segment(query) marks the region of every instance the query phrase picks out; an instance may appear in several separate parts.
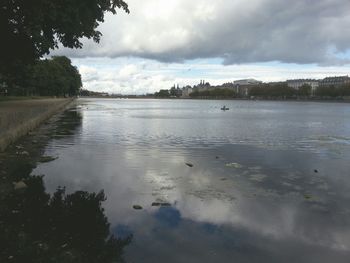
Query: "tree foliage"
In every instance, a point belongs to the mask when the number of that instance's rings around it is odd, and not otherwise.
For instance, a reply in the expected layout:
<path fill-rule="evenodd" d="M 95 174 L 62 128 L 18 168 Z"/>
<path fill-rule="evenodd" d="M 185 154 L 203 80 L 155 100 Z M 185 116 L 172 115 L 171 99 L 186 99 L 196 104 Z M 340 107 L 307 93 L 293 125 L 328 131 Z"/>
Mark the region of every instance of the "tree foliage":
<path fill-rule="evenodd" d="M 298 96 L 305 97 L 307 97 L 311 96 L 312 87 L 310 85 L 306 84 L 302 85 L 298 90 Z"/>
<path fill-rule="evenodd" d="M 278 84 L 273 84 L 269 85 L 269 84 L 261 86 L 252 87 L 249 93 L 250 96 L 266 98 L 291 98 L 296 97 L 297 93 L 298 92 L 294 89 L 290 87 L 288 87 L 286 83 L 282 83 Z"/>
<path fill-rule="evenodd" d="M 216 89 L 204 90 L 203 91 L 195 90 L 194 92 L 190 93 L 190 97 L 193 98 L 231 98 L 236 97 L 237 94 L 231 89 L 223 88 L 214 88 Z"/>
<path fill-rule="evenodd" d="M 74 48 L 81 48 L 82 44 L 81 39 L 84 37 L 99 42 L 102 34 L 97 29 L 100 23 L 104 21 L 105 12 L 109 12 L 115 14 L 117 8 L 129 13 L 128 5 L 122 0 L 23 0 L 0 0 L 0 81 L 6 82 L 11 93 L 27 93 L 31 90 L 21 91 L 14 87 L 20 83 L 24 83 L 23 79 L 27 77 L 27 65 L 33 64 L 52 50 L 58 48 L 60 43 L 63 47 Z M 52 71 L 59 71 L 51 63 L 50 66 Z M 53 83 L 54 86 L 58 86 L 63 83 Z M 40 67 L 45 68 L 45 61 Z M 50 86 L 50 89 L 58 89 L 54 87 Z M 44 75 L 41 79 L 45 79 Z"/>
<path fill-rule="evenodd" d="M 331 86 L 323 86 L 318 88 L 316 92 L 316 96 L 321 97 L 334 98 L 339 97 L 343 97 L 350 96 L 350 85 L 344 85 L 339 87 Z"/>
<path fill-rule="evenodd" d="M 50 59 L 40 60 L 31 65 L 26 66 L 22 74 L 18 75 L 22 77 L 15 79 L 15 86 L 9 91 L 11 95 L 25 95 L 48 96 L 73 96 L 78 95 L 79 91 L 82 86 L 81 76 L 80 75 L 77 68 L 72 65 L 69 58 L 62 56 L 57 56 Z"/>
<path fill-rule="evenodd" d="M 169 90 L 161 89 L 163 90 L 159 90 L 161 91 L 155 93 L 155 97 L 166 98 L 170 97 L 170 95 Z"/>
<path fill-rule="evenodd" d="M 82 37 L 91 38 L 98 43 L 102 34 L 97 29 L 99 23 L 103 22 L 105 12 L 116 13 L 116 8 L 120 8 L 129 13 L 127 4 L 122 0 L 30 0 L 1 0 L 0 13 L 0 33 L 1 37 L 0 46 L 0 59 L 2 66 L 18 62 L 32 62 L 46 54 L 51 50 L 57 48 L 60 42 L 64 47 L 75 48 L 81 48 L 82 44 L 80 40 Z"/>
<path fill-rule="evenodd" d="M 70 263 L 92 263 L 99 262 L 110 263 L 123 262 L 123 248 L 131 242 L 132 236 L 122 239 L 115 237 L 110 231 L 110 226 L 101 203 L 107 199 L 103 192 L 93 193 L 78 191 L 67 195 L 64 188 L 60 188 L 52 195 L 46 193 L 42 177 L 36 176 L 28 176 L 24 181 L 27 188 L 20 191 L 12 190 L 1 194 L 0 217 L 0 244 L 2 249 L 0 253 L 0 262 L 36 262 L 59 263 L 63 262 Z"/>

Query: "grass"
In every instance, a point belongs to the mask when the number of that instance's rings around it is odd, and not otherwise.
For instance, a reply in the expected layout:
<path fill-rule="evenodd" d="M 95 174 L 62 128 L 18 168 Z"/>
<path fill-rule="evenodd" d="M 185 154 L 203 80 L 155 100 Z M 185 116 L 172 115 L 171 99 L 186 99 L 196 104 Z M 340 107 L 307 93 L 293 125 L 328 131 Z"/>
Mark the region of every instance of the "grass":
<path fill-rule="evenodd" d="M 51 95 L 51 97 L 49 96 L 0 96 L 0 102 L 8 101 L 25 100 L 44 99 L 53 98 Z"/>

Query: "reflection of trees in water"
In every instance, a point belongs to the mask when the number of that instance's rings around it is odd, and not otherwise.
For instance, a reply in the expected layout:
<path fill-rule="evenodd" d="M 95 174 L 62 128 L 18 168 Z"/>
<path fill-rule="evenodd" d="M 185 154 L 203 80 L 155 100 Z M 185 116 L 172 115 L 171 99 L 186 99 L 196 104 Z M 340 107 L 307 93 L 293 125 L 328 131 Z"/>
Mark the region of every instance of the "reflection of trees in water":
<path fill-rule="evenodd" d="M 58 125 L 56 127 L 54 131 L 52 131 L 52 137 L 57 138 L 64 137 L 68 135 L 73 135 L 76 130 L 80 127 L 81 127 L 82 121 L 82 116 L 81 112 L 75 109 L 71 109 L 64 112 L 64 113 L 57 122 Z"/>
<path fill-rule="evenodd" d="M 34 176 L 30 175 L 40 159 L 50 138 L 61 139 L 73 134 L 81 127 L 82 117 L 81 112 L 71 109 L 64 112 L 54 123 L 39 129 L 32 135 L 21 138 L 15 145 L 11 145 L 0 158 L 0 262 L 53 263 L 99 263 L 122 262 L 123 248 L 131 242 L 131 236 L 125 239 L 118 239 L 110 234 L 108 221 L 102 206 L 105 196 L 103 192 L 97 194 L 80 191 L 67 195 L 64 188 L 60 188 L 52 195 L 46 193 L 42 176 Z M 12 183 L 21 182 L 17 186 Z"/>
<path fill-rule="evenodd" d="M 0 170 L 6 171 L 6 172 L 12 180 L 18 180 L 30 174 L 37 165 L 45 151 L 45 148 L 51 139 L 64 139 L 73 134 L 82 126 L 82 113 L 73 108 L 68 110 L 67 110 L 62 114 L 47 123 L 28 135 L 21 138 L 14 144 L 9 146 L 4 154 L 0 154 Z M 20 154 L 25 153 L 27 154 Z"/>
<path fill-rule="evenodd" d="M 45 190 L 42 177 L 36 176 L 30 176 L 23 180 L 25 186 L 20 189 L 3 192 L 0 196 L 0 262 L 92 262 L 99 262 L 103 263 L 114 262 L 122 262 L 123 248 L 131 242 L 131 237 L 122 240 L 110 235 L 108 221 L 101 204 L 106 199 L 103 191 L 97 194 L 80 191 L 67 195 L 64 188 L 59 188 L 51 197 Z"/>

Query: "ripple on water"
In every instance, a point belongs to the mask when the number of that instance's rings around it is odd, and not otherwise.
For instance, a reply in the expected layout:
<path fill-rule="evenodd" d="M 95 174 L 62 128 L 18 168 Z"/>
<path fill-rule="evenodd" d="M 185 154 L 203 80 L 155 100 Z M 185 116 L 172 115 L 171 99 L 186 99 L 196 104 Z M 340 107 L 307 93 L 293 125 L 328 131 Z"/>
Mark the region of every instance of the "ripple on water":
<path fill-rule="evenodd" d="M 340 108 L 346 112 L 344 105 L 336 105 L 325 111 L 322 104 L 314 104 L 267 102 L 224 102 L 233 111 L 222 113 L 220 109 L 221 101 L 144 101 L 98 100 L 84 103 L 71 114 L 82 114 L 77 120 L 78 125 L 69 132 L 59 132 L 46 149 L 47 153 L 60 158 L 51 162 L 38 165 L 35 174 L 47 174 L 46 181 L 48 188 L 56 189 L 57 185 L 66 185 L 71 189 L 87 188 L 97 191 L 104 189 L 108 199 L 106 209 L 112 219 L 112 227 L 122 223 L 134 231 L 136 245 L 127 252 L 140 258 L 145 254 L 160 255 L 159 251 L 167 251 L 167 258 L 182 255 L 187 248 L 178 247 L 173 251 L 173 244 L 200 244 L 200 250 L 209 250 L 216 244 L 224 244 L 220 247 L 223 257 L 220 262 L 233 261 L 232 251 L 241 253 L 245 257 L 253 253 L 256 247 L 267 254 L 272 254 L 265 247 L 272 247 L 282 255 L 291 253 L 304 259 L 303 251 L 319 254 L 326 250 L 333 251 L 331 246 L 339 246 L 348 240 L 349 212 L 348 206 L 350 186 L 346 171 L 350 170 L 348 159 L 350 152 L 350 132 L 345 123 L 350 123 L 350 115 L 336 115 Z M 136 211 L 131 207 L 136 204 L 142 205 L 143 211 Z M 172 207 L 152 206 L 153 203 L 167 203 Z M 244 249 L 228 247 L 227 244 L 240 244 Z M 282 262 L 286 257 L 277 259 L 273 258 L 268 262 Z M 334 124 L 335 115 L 343 126 Z M 61 121 L 63 126 L 71 125 L 69 121 Z M 302 250 L 295 250 L 296 244 L 301 244 Z M 188 248 L 194 256 L 192 245 Z M 336 154 L 337 159 L 328 157 Z M 185 165 L 191 162 L 192 168 Z M 234 242 L 227 242 L 230 237 Z M 350 251 L 349 246 L 344 251 Z"/>

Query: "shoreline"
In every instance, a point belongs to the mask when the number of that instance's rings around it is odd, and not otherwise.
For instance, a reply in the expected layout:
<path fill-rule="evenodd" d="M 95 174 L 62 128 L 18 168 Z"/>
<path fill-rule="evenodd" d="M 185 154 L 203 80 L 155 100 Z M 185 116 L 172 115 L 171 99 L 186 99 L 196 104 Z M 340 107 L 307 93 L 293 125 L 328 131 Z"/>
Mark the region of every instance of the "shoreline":
<path fill-rule="evenodd" d="M 59 111 L 63 109 L 75 100 L 72 98 L 57 98 L 55 99 L 22 100 L 16 100 L 2 101 L 0 104 L 0 152 L 4 151 L 7 147 L 9 145 L 39 126 L 42 123 Z"/>
<path fill-rule="evenodd" d="M 180 98 L 169 98 L 163 97 L 165 98 L 147 97 L 122 97 L 100 96 L 102 97 L 96 96 L 81 96 L 78 98 L 85 99 L 144 99 L 165 100 L 212 100 L 233 101 L 266 101 L 287 102 L 317 102 L 338 103 L 350 103 L 350 99 L 277 99 L 257 98 L 253 99 L 247 98 Z"/>

